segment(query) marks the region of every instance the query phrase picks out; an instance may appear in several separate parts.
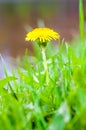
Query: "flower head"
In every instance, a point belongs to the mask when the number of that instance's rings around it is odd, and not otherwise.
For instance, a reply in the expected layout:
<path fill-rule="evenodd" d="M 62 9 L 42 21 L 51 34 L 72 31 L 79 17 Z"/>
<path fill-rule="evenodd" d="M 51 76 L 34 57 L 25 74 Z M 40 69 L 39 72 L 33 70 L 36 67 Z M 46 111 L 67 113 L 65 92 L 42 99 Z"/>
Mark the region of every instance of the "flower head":
<path fill-rule="evenodd" d="M 37 28 L 31 31 L 32 32 L 27 33 L 25 40 L 28 41 L 30 40 L 33 41 L 37 40 L 42 43 L 42 42 L 46 42 L 50 41 L 54 39 L 55 40 L 60 38 L 60 35 L 56 32 L 51 29 L 47 28 Z"/>

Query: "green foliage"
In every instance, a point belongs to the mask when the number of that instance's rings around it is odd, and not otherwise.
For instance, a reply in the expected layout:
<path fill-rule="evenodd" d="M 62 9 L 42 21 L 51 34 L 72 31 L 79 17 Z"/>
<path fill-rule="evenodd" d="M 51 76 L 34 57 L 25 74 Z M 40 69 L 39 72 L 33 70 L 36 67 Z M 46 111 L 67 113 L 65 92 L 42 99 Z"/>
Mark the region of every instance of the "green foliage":
<path fill-rule="evenodd" d="M 84 18 L 83 5 L 83 0 L 79 0 L 79 22 L 80 34 L 82 43 L 84 43 Z"/>
<path fill-rule="evenodd" d="M 69 45 L 66 43 L 58 45 L 53 46 L 55 45 L 49 43 L 47 48 L 46 50 L 49 75 L 50 80 L 48 85 L 46 85 L 45 76 L 40 50 L 37 47 L 39 46 L 34 46 L 34 52 L 36 52 L 36 56 L 29 56 L 28 53 L 21 59 L 20 59 L 18 67 L 17 67 L 15 72 L 13 68 L 12 67 L 12 72 L 10 77 L 8 74 L 7 69 L 4 64 L 4 68 L 6 76 L 5 78 L 0 80 L 0 129 L 2 130 L 6 129 L 11 130 L 17 129 L 15 130 L 26 130 L 30 129 L 35 130 L 58 130 L 56 129 L 63 130 L 75 130 L 79 128 L 80 130 L 84 130 L 86 127 L 86 122 L 85 124 L 86 117 L 85 112 L 86 114 L 86 102 L 85 104 L 86 96 L 86 62 L 86 58 L 84 55 L 83 60 L 80 55 L 82 52 L 81 44 L 76 45 L 72 43 L 72 45 Z M 86 53 L 86 46 L 84 50 Z M 36 43 L 32 44 L 35 45 Z"/>

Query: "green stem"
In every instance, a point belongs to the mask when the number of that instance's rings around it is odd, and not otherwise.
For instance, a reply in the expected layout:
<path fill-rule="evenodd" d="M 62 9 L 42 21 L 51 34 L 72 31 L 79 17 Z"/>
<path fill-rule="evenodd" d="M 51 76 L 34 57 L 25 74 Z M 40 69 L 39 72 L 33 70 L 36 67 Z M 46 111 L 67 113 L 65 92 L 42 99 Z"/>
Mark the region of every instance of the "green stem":
<path fill-rule="evenodd" d="M 46 83 L 48 86 L 49 80 L 49 76 L 47 64 L 46 56 L 45 51 L 45 47 L 41 47 L 42 53 L 43 63 L 44 69 L 46 76 Z"/>

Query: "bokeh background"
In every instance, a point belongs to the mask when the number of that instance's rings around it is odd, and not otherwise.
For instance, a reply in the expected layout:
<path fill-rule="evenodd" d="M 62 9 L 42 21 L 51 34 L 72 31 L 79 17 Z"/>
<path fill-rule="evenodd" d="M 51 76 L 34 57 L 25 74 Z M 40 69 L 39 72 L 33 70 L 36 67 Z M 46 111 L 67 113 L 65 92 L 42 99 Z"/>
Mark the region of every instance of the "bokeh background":
<path fill-rule="evenodd" d="M 78 7 L 78 0 L 0 0 L 0 52 L 6 55 L 11 55 L 9 56 L 15 57 L 19 56 L 24 55 L 25 51 L 26 48 L 30 48 L 31 51 L 31 44 L 27 44 L 25 41 L 25 36 L 27 32 L 31 27 L 34 28 L 35 28 L 40 25 L 41 26 L 45 26 L 43 25 L 44 23 L 46 27 L 49 27 L 60 33 L 62 40 L 63 38 L 67 41 L 74 39 L 72 38 L 79 34 L 79 26 Z M 84 0 L 84 14 L 86 14 L 86 0 Z"/>

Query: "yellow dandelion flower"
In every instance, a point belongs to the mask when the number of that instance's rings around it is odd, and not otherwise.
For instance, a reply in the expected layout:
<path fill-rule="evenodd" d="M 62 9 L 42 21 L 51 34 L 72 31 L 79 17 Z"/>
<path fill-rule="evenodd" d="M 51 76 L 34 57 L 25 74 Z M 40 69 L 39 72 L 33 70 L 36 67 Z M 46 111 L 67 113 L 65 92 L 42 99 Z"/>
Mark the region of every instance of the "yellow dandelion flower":
<path fill-rule="evenodd" d="M 31 31 L 32 32 L 27 33 L 25 40 L 28 41 L 30 40 L 33 41 L 37 40 L 42 43 L 42 42 L 46 42 L 50 41 L 54 39 L 55 40 L 60 38 L 60 35 L 56 32 L 51 29 L 47 28 L 37 28 Z"/>

